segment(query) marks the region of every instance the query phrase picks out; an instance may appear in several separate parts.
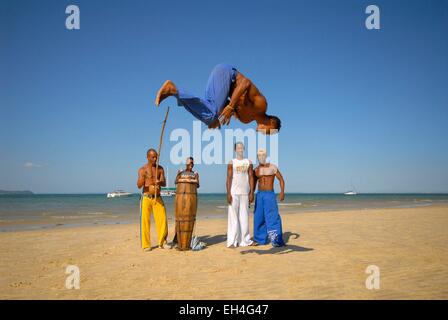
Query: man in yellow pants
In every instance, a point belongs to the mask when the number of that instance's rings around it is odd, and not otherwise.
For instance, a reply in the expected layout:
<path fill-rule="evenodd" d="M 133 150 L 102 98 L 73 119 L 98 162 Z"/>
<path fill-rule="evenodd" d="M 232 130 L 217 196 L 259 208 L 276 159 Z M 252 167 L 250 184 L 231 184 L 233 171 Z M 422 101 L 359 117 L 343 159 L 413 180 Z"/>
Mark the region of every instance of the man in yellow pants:
<path fill-rule="evenodd" d="M 159 165 L 156 173 L 157 153 L 154 149 L 149 149 L 147 152 L 147 164 L 140 168 L 138 172 L 137 188 L 143 188 L 140 204 L 141 217 L 140 220 L 140 230 L 141 246 L 144 251 L 151 251 L 150 236 L 150 218 L 151 210 L 153 213 L 157 231 L 158 241 L 158 247 L 163 249 L 166 241 L 168 231 L 166 213 L 164 203 L 160 195 L 160 187 L 166 186 L 166 182 L 163 167 Z"/>

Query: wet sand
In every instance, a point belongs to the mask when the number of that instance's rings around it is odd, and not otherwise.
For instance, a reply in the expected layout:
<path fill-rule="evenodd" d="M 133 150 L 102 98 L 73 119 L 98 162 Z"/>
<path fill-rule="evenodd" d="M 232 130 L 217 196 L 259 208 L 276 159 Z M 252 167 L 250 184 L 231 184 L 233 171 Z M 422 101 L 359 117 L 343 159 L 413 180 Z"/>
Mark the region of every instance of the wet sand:
<path fill-rule="evenodd" d="M 150 253 L 142 252 L 139 246 L 139 224 L 117 225 L 103 225 L 71 228 L 8 232 L 0 233 L 0 298 L 5 299 L 448 299 L 448 206 L 433 205 L 429 207 L 357 210 L 332 212 L 313 212 L 283 215 L 284 236 L 289 246 L 282 248 L 263 246 L 228 249 L 225 245 L 227 219 L 198 220 L 196 232 L 209 245 L 205 250 L 194 252 L 155 249 Z M 380 271 L 380 290 L 367 290 L 365 283 L 368 274 L 364 272 L 369 265 L 377 265 Z M 67 265 L 77 265 L 80 270 L 80 290 L 65 288 Z M 172 239 L 173 225 L 169 224 L 169 240 Z M 155 245 L 155 230 L 152 224 L 152 238 Z"/>

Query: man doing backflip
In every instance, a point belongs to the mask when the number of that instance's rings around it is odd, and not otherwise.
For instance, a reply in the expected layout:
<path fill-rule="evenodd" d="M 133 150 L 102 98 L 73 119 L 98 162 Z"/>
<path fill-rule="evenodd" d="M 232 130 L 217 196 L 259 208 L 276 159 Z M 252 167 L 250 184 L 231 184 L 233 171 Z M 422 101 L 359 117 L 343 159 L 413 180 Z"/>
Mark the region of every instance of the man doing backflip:
<path fill-rule="evenodd" d="M 171 80 L 167 80 L 159 90 L 156 96 L 155 103 L 158 106 L 165 99 L 170 96 L 176 97 L 178 105 L 183 107 L 195 117 L 207 125 L 211 129 L 218 128 L 222 125 L 229 125 L 232 115 L 243 123 L 247 124 L 253 121 L 257 121 L 257 131 L 267 134 L 275 133 L 279 131 L 281 126 L 281 122 L 279 118 L 275 116 L 266 114 L 267 108 L 267 100 L 250 79 L 246 77 L 233 66 L 228 64 L 221 63 L 214 67 L 210 75 L 206 86 L 205 97 L 201 98 L 186 92 L 177 87 Z"/>

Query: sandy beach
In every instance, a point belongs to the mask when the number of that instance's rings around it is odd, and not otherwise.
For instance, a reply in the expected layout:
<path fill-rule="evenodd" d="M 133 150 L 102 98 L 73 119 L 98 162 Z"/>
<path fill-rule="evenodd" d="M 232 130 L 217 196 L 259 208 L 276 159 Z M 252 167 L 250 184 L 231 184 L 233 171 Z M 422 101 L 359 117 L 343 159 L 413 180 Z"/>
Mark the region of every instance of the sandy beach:
<path fill-rule="evenodd" d="M 139 228 L 137 224 L 96 226 L 28 231 L 5 232 L 0 234 L 0 298 L 5 299 L 448 299 L 448 205 L 433 205 L 427 207 L 359 210 L 327 212 L 313 212 L 283 215 L 283 227 L 288 246 L 283 248 L 264 246 L 227 249 L 225 243 L 227 219 L 203 219 L 198 221 L 196 232 L 209 245 L 205 250 L 194 252 L 155 249 L 145 254 L 139 247 Z M 80 290 L 65 289 L 66 265 L 77 265 L 80 270 Z M 365 285 L 366 269 L 370 264 L 380 267 L 380 290 L 368 290 Z M 169 241 L 172 237 L 173 226 L 169 225 Z M 155 245 L 155 231 L 152 235 Z"/>

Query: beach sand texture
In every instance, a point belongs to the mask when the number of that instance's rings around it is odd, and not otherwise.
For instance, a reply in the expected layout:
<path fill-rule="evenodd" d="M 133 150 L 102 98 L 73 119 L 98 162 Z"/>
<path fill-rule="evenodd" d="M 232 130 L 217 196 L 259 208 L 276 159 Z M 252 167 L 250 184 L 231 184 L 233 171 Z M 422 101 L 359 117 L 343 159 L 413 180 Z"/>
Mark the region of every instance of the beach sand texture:
<path fill-rule="evenodd" d="M 332 212 L 314 212 L 283 215 L 283 231 L 289 246 L 282 248 L 264 246 L 229 249 L 225 246 L 227 219 L 205 219 L 197 221 L 196 233 L 208 243 L 207 249 L 198 252 L 155 249 L 147 254 L 139 248 L 139 228 L 138 224 L 112 225 L 0 233 L 0 298 L 5 299 L 448 299 L 448 206 L 434 205 L 429 207 L 359 210 Z M 80 290 L 67 290 L 65 286 L 67 265 L 77 265 L 80 270 Z M 370 264 L 380 267 L 380 290 L 367 290 L 365 284 L 368 275 L 364 272 Z M 173 225 L 169 224 L 169 240 L 172 239 Z M 155 246 L 155 231 L 152 223 L 152 241 Z"/>

